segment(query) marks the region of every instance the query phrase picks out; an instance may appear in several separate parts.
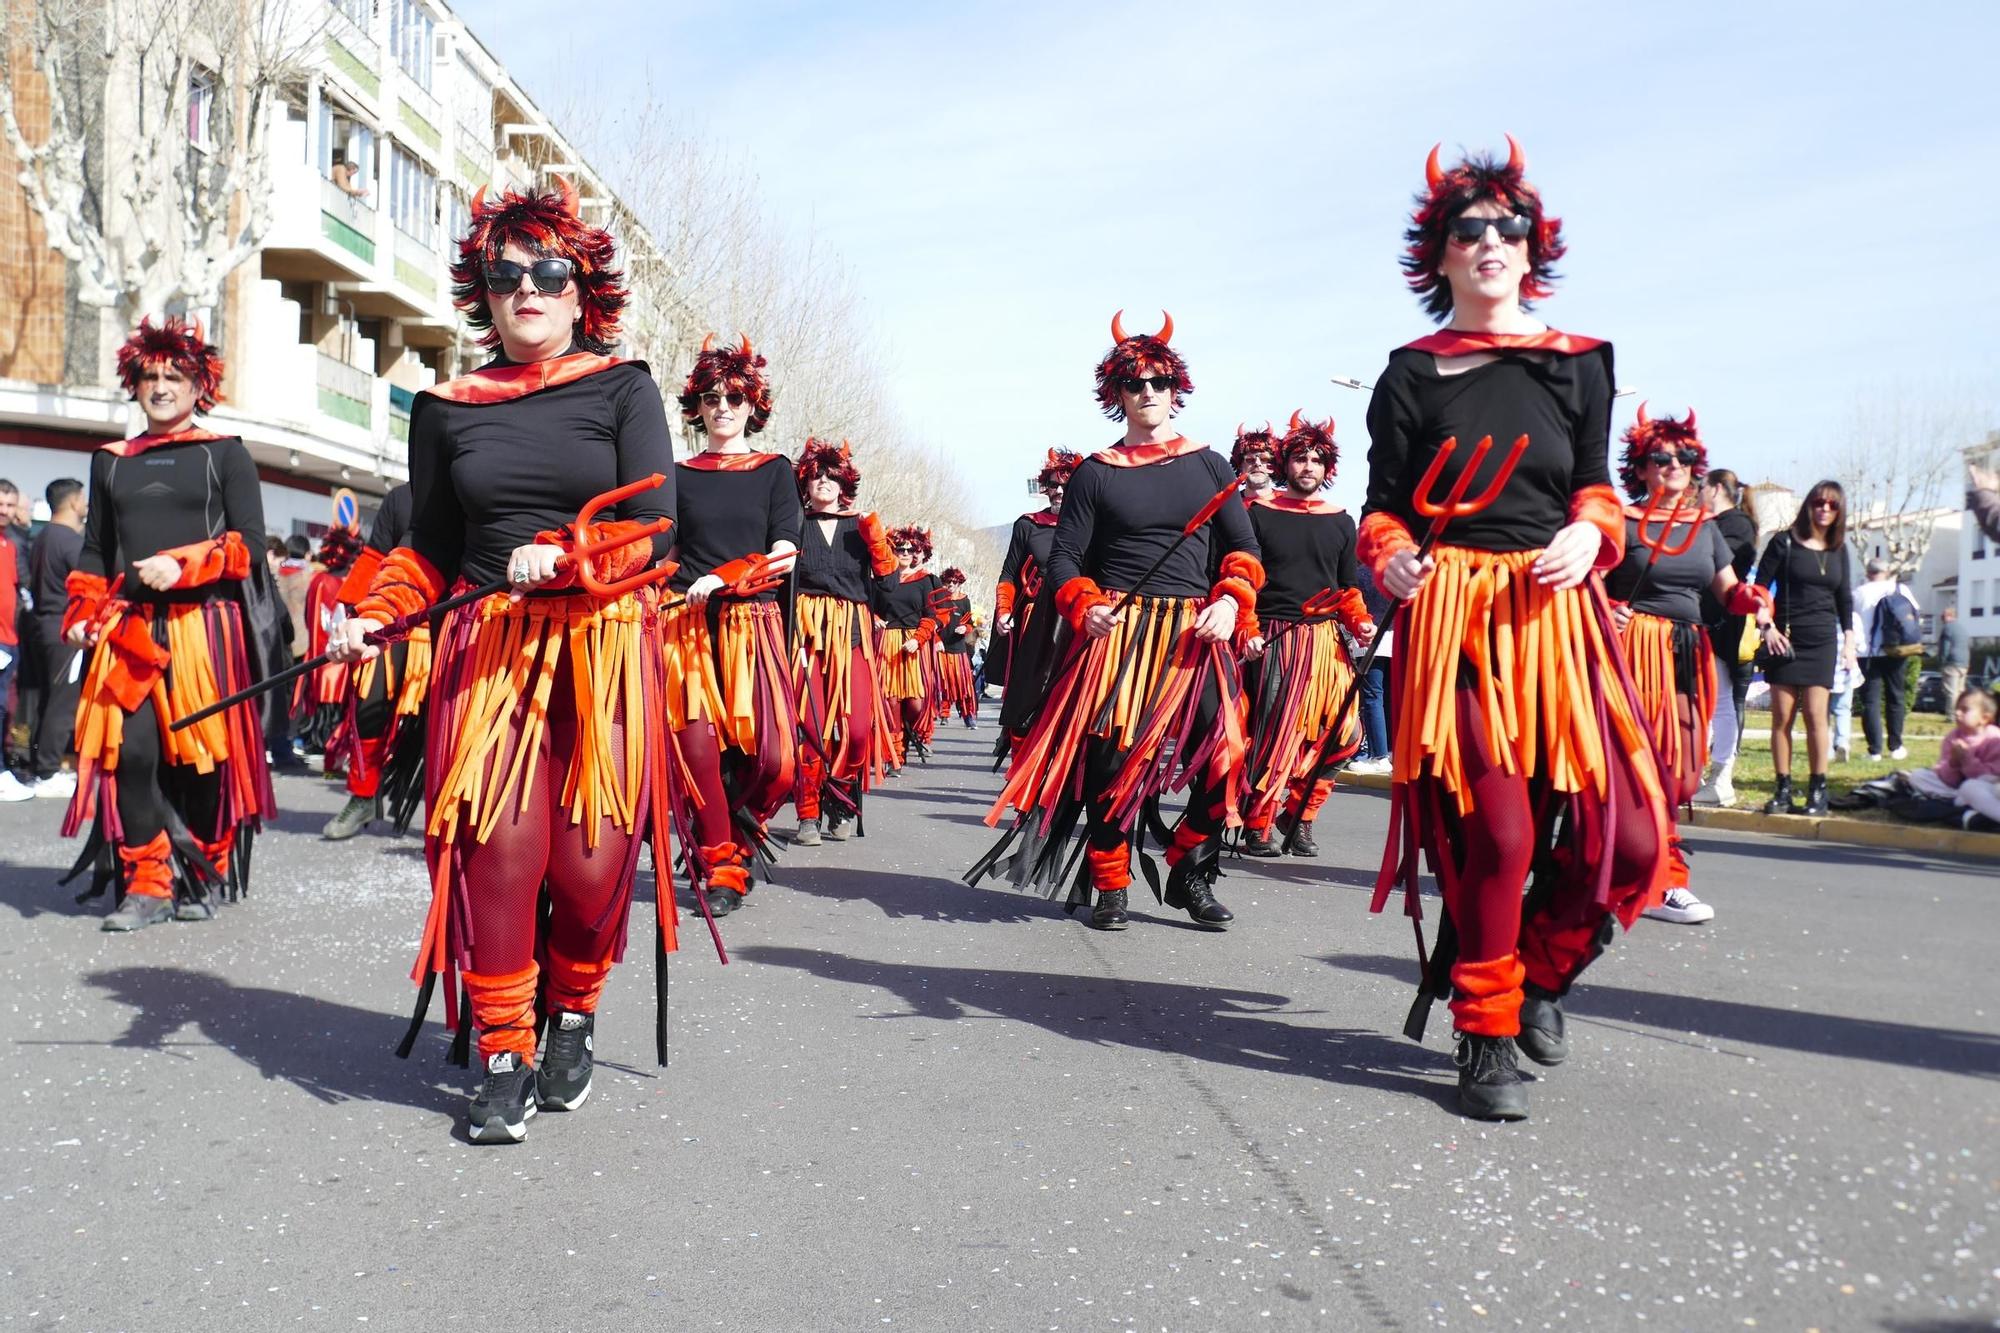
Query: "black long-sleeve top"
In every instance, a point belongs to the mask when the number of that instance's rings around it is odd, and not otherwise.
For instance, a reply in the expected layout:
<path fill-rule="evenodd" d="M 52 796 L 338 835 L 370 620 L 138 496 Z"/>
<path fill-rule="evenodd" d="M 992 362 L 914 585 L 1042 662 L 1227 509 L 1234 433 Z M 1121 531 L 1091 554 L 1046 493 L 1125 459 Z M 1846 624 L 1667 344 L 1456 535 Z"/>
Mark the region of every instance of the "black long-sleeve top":
<path fill-rule="evenodd" d="M 1805 635 L 1815 642 L 1828 641 L 1849 627 L 1853 615 L 1851 575 L 1846 544 L 1836 551 L 1815 551 L 1800 544 L 1788 529 L 1775 534 L 1766 545 L 1757 565 L 1758 581 L 1766 587 L 1775 587 L 1774 624 L 1788 636 Z"/>
<path fill-rule="evenodd" d="M 34 602 L 33 613 L 43 625 L 59 626 L 66 607 L 66 581 L 68 574 L 79 566 L 85 537 L 83 533 L 58 522 L 49 522 L 34 538 L 29 554 L 27 583 Z"/>
<path fill-rule="evenodd" d="M 1419 480 L 1448 437 L 1459 443 L 1432 489 L 1430 499 L 1443 502 L 1481 437 L 1492 436 L 1492 449 L 1467 490 L 1467 499 L 1482 493 L 1519 434 L 1531 441 L 1495 504 L 1479 514 L 1450 520 L 1443 539 L 1447 544 L 1501 552 L 1539 549 L 1569 521 L 1571 496 L 1591 486 L 1609 485 L 1608 448 L 1614 381 L 1611 345 L 1573 355 L 1551 352 L 1500 352 L 1492 362 L 1455 374 L 1441 375 L 1433 352 L 1406 347 L 1393 352 L 1375 387 L 1368 414 L 1370 472 L 1364 514 L 1384 511 L 1397 516 L 1420 541 L 1433 521 L 1416 513 L 1414 499 Z"/>
<path fill-rule="evenodd" d="M 1647 525 L 1647 534 L 1667 547 L 1688 543 L 1689 550 L 1680 554 L 1662 554 L 1656 559 L 1640 537 L 1640 519 L 1627 511 L 1625 549 L 1622 562 L 1605 576 L 1606 592 L 1612 599 L 1631 602 L 1632 611 L 1690 624 L 1700 623 L 1702 594 L 1709 590 L 1718 572 L 1730 564 L 1731 555 L 1726 539 L 1713 522 L 1704 522 L 1690 543 L 1687 522 L 1676 523 L 1664 538 L 1665 519 L 1658 517 Z M 1653 560 L 1649 575 L 1646 571 L 1649 560 Z"/>
<path fill-rule="evenodd" d="M 1294 620 L 1305 618 L 1303 602 L 1325 589 L 1339 590 L 1357 585 L 1356 524 L 1350 515 L 1329 505 L 1316 506 L 1320 512 L 1285 506 L 1270 500 L 1250 504 L 1248 511 L 1257 539 L 1267 580 L 1258 597 L 1258 614 L 1265 619 Z"/>
<path fill-rule="evenodd" d="M 950 603 L 942 619 L 941 645 L 944 651 L 957 654 L 968 654 L 972 652 L 977 638 L 971 627 L 972 608 L 970 598 L 960 596 Z M 961 625 L 966 631 L 962 634 L 953 632 Z"/>
<path fill-rule="evenodd" d="M 1047 569 L 1056 523 L 1045 521 L 1051 516 L 1044 510 L 1021 515 L 1014 522 L 998 582 L 1014 585 L 1016 590 L 1015 607 L 1017 611 L 1039 592 L 1040 581 Z"/>
<path fill-rule="evenodd" d="M 1186 523 L 1235 477 L 1225 458 L 1210 449 L 1180 441 L 1187 450 L 1158 461 L 1120 466 L 1095 455 L 1084 460 L 1073 474 L 1051 545 L 1047 577 L 1057 590 L 1079 576 L 1090 578 L 1104 591 L 1134 592 L 1133 584 L 1178 537 Z M 1139 592 L 1154 597 L 1206 597 L 1212 586 L 1212 574 L 1223 554 L 1239 552 L 1258 558 L 1259 546 L 1244 506 L 1231 500 L 1181 546 Z M 1160 446 L 1139 446 L 1141 458 L 1157 455 Z"/>
<path fill-rule="evenodd" d="M 161 552 L 237 533 L 254 559 L 263 559 L 264 525 L 260 485 L 254 463 L 239 437 L 175 440 L 146 444 L 144 436 L 123 446 L 136 451 L 122 457 L 117 448 L 100 449 L 92 457 L 89 482 L 89 505 L 79 570 L 108 579 L 125 574 L 121 595 L 136 601 L 197 601 L 215 594 L 213 586 L 153 592 L 132 572 L 135 562 Z"/>
<path fill-rule="evenodd" d="M 806 514 L 803 520 L 797 565 L 797 589 L 799 593 L 826 595 L 857 603 L 869 603 L 874 582 L 871 557 L 859 529 L 859 514 L 840 514 L 833 518 L 830 536 L 823 528 L 821 515 Z"/>
<path fill-rule="evenodd" d="M 390 489 L 373 519 L 365 545 L 385 555 L 399 546 L 409 546 L 413 512 L 412 488 L 409 483 L 404 483 Z"/>
<path fill-rule="evenodd" d="M 482 372 L 419 393 L 413 410 L 409 446 L 413 513 L 409 545 L 441 573 L 448 587 L 459 576 L 476 585 L 505 578 L 510 552 L 574 521 L 581 508 L 597 495 L 656 473 L 667 476 L 665 485 L 630 498 L 600 516 L 598 521 L 672 518 L 675 502 L 671 437 L 659 391 L 643 361 L 616 362 L 573 354 L 541 364 L 552 385 L 501 395 L 481 389 Z M 668 532 L 653 538 L 653 556 L 663 557 L 674 539 Z M 471 384 L 478 400 L 445 397 Z M 566 362 L 586 369 L 576 378 L 561 379 Z M 523 370 L 498 361 L 490 369 Z"/>
<path fill-rule="evenodd" d="M 668 583 L 676 590 L 684 590 L 698 578 L 747 555 L 765 553 L 781 540 L 800 545 L 802 516 L 795 478 L 785 459 L 777 454 L 703 455 L 675 464 L 680 522 L 678 530 L 678 570 Z M 705 461 L 718 458 L 758 460 L 743 466 L 713 466 Z M 778 595 L 775 589 L 759 594 L 754 600 L 774 600 Z"/>
<path fill-rule="evenodd" d="M 929 599 L 942 584 L 935 574 L 923 571 L 917 578 L 905 580 L 903 576 L 911 571 L 898 571 L 883 578 L 878 585 L 876 608 L 888 629 L 915 630 L 927 619 L 942 619 L 931 611 Z"/>

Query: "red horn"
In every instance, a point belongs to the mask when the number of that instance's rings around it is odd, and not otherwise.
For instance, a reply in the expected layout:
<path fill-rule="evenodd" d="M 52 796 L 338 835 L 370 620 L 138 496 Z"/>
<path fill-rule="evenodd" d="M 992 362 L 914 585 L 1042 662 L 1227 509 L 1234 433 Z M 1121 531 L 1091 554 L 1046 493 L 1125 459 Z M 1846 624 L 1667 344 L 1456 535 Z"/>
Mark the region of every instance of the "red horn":
<path fill-rule="evenodd" d="M 1170 343 L 1174 328 L 1173 320 L 1169 312 L 1163 311 L 1163 325 L 1156 337 L 1158 341 L 1164 345 Z"/>
<path fill-rule="evenodd" d="M 1428 190 L 1435 192 L 1442 184 L 1445 177 L 1440 165 L 1441 140 L 1430 152 L 1426 163 L 1425 172 Z"/>
<path fill-rule="evenodd" d="M 580 198 L 577 189 L 569 179 L 557 174 L 555 180 L 557 184 L 562 210 L 574 217 L 580 217 Z"/>
<path fill-rule="evenodd" d="M 1111 322 L 1111 333 L 1115 344 L 1125 342 L 1127 338 L 1122 326 L 1122 309 L 1115 313 Z"/>
<path fill-rule="evenodd" d="M 469 203 L 470 215 L 476 219 L 483 209 L 486 190 L 486 185 L 482 184 L 475 191 Z"/>
<path fill-rule="evenodd" d="M 194 341 L 198 344 L 205 344 L 205 332 L 201 321 L 197 318 L 191 322 Z"/>
<path fill-rule="evenodd" d="M 1521 173 L 1525 171 L 1526 163 L 1525 155 L 1518 142 L 1512 134 L 1508 133 L 1506 137 L 1509 144 L 1508 170 L 1513 173 Z"/>
<path fill-rule="evenodd" d="M 1245 423 L 1240 420 L 1236 431 L 1236 436 L 1240 439 L 1245 433 Z"/>
<path fill-rule="evenodd" d="M 1690 406 L 1687 419 L 1686 426 L 1688 434 L 1692 436 L 1697 434 L 1696 423 L 1696 414 L 1694 409 Z"/>
<path fill-rule="evenodd" d="M 746 333 L 740 333 L 740 348 L 741 354 L 746 361 L 753 361 L 755 357 L 753 344 Z"/>
<path fill-rule="evenodd" d="M 705 355 L 715 350 L 715 335 L 711 333 L 705 338 L 701 339 L 701 346 L 702 354 Z"/>
<path fill-rule="evenodd" d="M 1290 419 L 1287 434 L 1295 433 L 1300 428 L 1301 420 L 1302 410 L 1295 410 Z"/>
<path fill-rule="evenodd" d="M 1637 426 L 1643 430 L 1651 427 L 1651 422 L 1646 410 L 1646 400 L 1642 400 L 1637 409 L 1636 422 Z"/>

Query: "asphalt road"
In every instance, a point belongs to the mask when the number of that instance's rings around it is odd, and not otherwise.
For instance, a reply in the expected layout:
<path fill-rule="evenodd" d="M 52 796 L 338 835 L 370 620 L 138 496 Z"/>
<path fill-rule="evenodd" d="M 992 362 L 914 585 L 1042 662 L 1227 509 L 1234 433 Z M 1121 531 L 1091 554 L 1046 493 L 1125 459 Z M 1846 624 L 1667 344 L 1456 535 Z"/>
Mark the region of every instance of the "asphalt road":
<path fill-rule="evenodd" d="M 0 1329 L 644 1328 L 762 1330 L 1438 1328 L 1975 1330 L 1996 1327 L 2000 1214 L 2000 894 L 1992 866 L 1696 832 L 1696 887 L 1720 909 L 1709 927 L 1642 924 L 1601 962 L 1571 1002 L 1574 1057 L 1533 1087 L 1533 1119 L 1513 1127 L 1460 1120 L 1442 1009 L 1425 1047 L 1398 1036 L 1415 969 L 1407 924 L 1365 911 L 1386 809 L 1374 793 L 1338 793 L 1319 824 L 1325 859 L 1237 869 L 1220 885 L 1239 922 L 1213 935 L 1146 904 L 1123 935 L 1096 934 L 1041 901 L 957 882 L 991 835 L 978 822 L 997 783 L 979 759 L 991 731 L 948 731 L 940 759 L 872 800 L 868 839 L 791 853 L 784 876 L 723 924 L 734 961 L 723 969 L 696 926 L 674 969 L 674 1064 L 652 1066 L 649 950 L 613 977 L 597 1031 L 598 1085 L 584 1110 L 536 1117 L 522 1146 L 472 1146 L 456 1127 L 472 1077 L 448 1066 L 437 1022 L 410 1062 L 393 1059 L 426 892 L 418 844 L 371 835 L 329 846 L 315 835 L 340 795 L 317 779 L 282 778 L 280 828 L 259 848 L 255 896 L 215 922 L 109 936 L 52 881 L 71 856 L 52 800 L 0 807 L 0 974 L 11 1068 L 0 1160 Z"/>

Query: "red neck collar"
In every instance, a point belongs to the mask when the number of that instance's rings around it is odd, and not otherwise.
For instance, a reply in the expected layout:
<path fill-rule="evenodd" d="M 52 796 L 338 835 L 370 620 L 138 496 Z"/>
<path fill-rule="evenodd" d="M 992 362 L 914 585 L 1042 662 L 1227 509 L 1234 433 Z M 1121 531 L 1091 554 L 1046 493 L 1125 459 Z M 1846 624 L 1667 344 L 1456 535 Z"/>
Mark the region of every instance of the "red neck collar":
<path fill-rule="evenodd" d="M 1548 351 L 1563 355 L 1582 355 L 1605 345 L 1604 340 L 1549 329 L 1534 334 L 1509 334 L 1474 331 L 1441 330 L 1406 344 L 1407 349 L 1428 352 L 1441 356 L 1459 356 L 1482 352 L 1496 353 L 1529 350 Z"/>
<path fill-rule="evenodd" d="M 1255 506 L 1281 511 L 1321 515 L 1345 513 L 1344 508 L 1333 503 L 1330 499 L 1317 495 L 1303 500 L 1286 493 L 1275 491 L 1251 502 Z"/>
<path fill-rule="evenodd" d="M 905 584 L 915 582 L 927 577 L 931 577 L 930 571 L 919 568 L 914 570 L 904 570 L 900 572 L 900 582 Z"/>
<path fill-rule="evenodd" d="M 576 381 L 626 363 L 624 359 L 582 352 L 576 352 L 543 361 L 522 364 L 506 363 L 483 367 L 468 374 L 433 386 L 422 392 L 451 401 L 481 405 L 509 401 Z"/>
<path fill-rule="evenodd" d="M 779 459 L 781 455 L 755 452 L 735 454 L 703 452 L 681 461 L 680 465 L 698 470 L 713 471 L 748 471 L 756 469 Z"/>
<path fill-rule="evenodd" d="M 1059 521 L 1059 514 L 1046 509 L 1031 512 L 1025 515 L 1031 522 L 1039 526 L 1050 527 L 1056 526 Z"/>
<path fill-rule="evenodd" d="M 119 457 L 129 457 L 139 455 L 153 448 L 183 443 L 218 440 L 230 438 L 193 426 L 183 430 L 157 434 L 149 432 L 127 439 L 106 442 L 100 449 Z"/>
<path fill-rule="evenodd" d="M 1120 444 L 1093 454 L 1095 460 L 1117 467 L 1135 467 L 1159 464 L 1192 453 L 1203 451 L 1207 447 L 1181 435 L 1170 440 L 1136 445 Z"/>

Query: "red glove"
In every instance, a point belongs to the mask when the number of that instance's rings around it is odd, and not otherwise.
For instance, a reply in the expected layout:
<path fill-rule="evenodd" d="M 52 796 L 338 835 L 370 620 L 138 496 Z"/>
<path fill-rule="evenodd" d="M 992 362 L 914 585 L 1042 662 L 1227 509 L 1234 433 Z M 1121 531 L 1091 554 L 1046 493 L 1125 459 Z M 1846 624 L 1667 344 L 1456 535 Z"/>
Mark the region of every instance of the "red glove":
<path fill-rule="evenodd" d="M 1055 601 L 1056 608 L 1074 630 L 1081 631 L 1085 617 L 1094 606 L 1111 604 L 1112 598 L 1099 587 L 1094 580 L 1079 576 L 1068 581 L 1057 590 Z"/>
<path fill-rule="evenodd" d="M 640 520 L 615 520 L 587 525 L 581 544 L 577 541 L 573 523 L 555 530 L 536 533 L 536 544 L 558 546 L 566 552 L 573 552 L 578 544 L 593 546 L 607 542 L 622 543 L 590 555 L 593 574 L 599 583 L 612 583 L 629 576 L 652 563 L 651 533 L 639 534 L 638 530 L 646 525 Z M 579 577 L 574 560 L 566 563 L 544 588 L 574 587 Z"/>
<path fill-rule="evenodd" d="M 1774 607 L 1774 600 L 1769 590 L 1761 584 L 1749 582 L 1739 582 L 1732 591 L 1726 606 L 1727 612 L 1733 615 L 1755 615 L 1759 610 L 1768 611 Z"/>
<path fill-rule="evenodd" d="M 865 513 L 858 519 L 858 529 L 870 557 L 872 571 L 878 577 L 886 577 L 898 568 L 898 562 L 888 538 L 886 528 L 876 513 Z"/>
<path fill-rule="evenodd" d="M 88 624 L 96 618 L 108 596 L 108 585 L 103 577 L 73 569 L 66 578 L 65 585 L 67 599 L 61 623 L 61 634 L 66 639 L 70 631 L 78 624 Z"/>
<path fill-rule="evenodd" d="M 384 554 L 371 547 L 364 547 L 338 590 L 337 600 L 351 608 L 357 604 L 365 595 L 384 559 Z"/>

